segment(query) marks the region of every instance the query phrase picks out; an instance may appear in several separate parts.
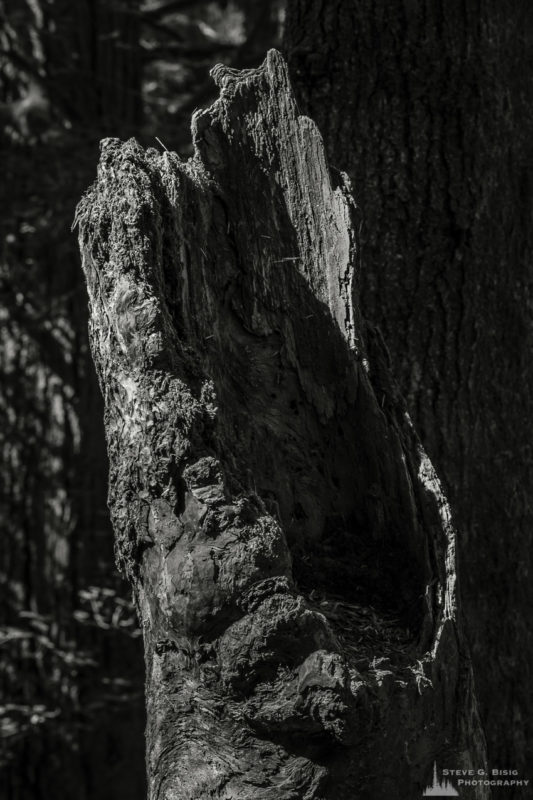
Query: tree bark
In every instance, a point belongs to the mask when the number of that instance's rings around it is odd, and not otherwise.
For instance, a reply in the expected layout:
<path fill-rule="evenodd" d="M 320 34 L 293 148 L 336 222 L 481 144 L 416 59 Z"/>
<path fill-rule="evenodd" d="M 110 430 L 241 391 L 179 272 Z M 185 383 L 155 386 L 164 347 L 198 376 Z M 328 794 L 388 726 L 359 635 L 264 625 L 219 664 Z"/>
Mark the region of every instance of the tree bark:
<path fill-rule="evenodd" d="M 444 482 L 462 534 L 459 541 L 462 586 L 482 718 L 487 732 L 490 762 L 525 770 L 533 761 L 531 669 L 533 651 L 531 557 L 532 421 L 532 239 L 533 73 L 530 50 L 533 6 L 519 2 L 450 2 L 442 0 L 354 3 L 341 0 L 292 0 L 288 3 L 286 50 L 300 108 L 317 120 L 330 161 L 351 175 L 364 210 L 362 303 L 366 316 L 380 327 L 392 355 L 392 368 L 407 401 L 415 425 Z"/>
<path fill-rule="evenodd" d="M 327 166 L 322 141 L 314 122 L 298 114 L 282 57 L 271 50 L 262 68 L 240 72 L 216 66 L 212 74 L 221 91 L 217 103 L 193 117 L 194 156 L 185 164 L 174 154 L 142 149 L 135 141 L 104 140 L 97 180 L 79 205 L 80 244 L 90 300 L 90 337 L 105 404 L 105 420 L 110 466 L 110 503 L 118 560 L 132 584 L 144 632 L 147 706 L 147 763 L 150 800 L 197 798 L 419 798 L 436 759 L 470 769 L 484 763 L 484 749 L 455 590 L 455 536 L 446 500 L 430 462 L 417 439 L 391 376 L 387 351 L 378 331 L 362 320 L 359 301 L 359 216 L 345 176 Z M 484 798 L 487 791 L 479 786 L 462 796 Z"/>

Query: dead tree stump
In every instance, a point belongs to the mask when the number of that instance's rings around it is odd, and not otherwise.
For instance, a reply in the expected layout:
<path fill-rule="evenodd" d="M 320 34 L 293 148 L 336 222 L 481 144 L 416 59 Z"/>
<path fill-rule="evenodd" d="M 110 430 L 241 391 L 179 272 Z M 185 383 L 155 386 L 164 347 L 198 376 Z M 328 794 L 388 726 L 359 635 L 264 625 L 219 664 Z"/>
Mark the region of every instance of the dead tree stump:
<path fill-rule="evenodd" d="M 364 324 L 358 300 L 358 212 L 345 177 L 326 165 L 322 141 L 313 121 L 298 114 L 282 56 L 273 50 L 259 69 L 239 72 L 219 66 L 212 70 L 221 98 L 193 117 L 194 156 L 184 164 L 175 153 L 144 150 L 134 141 L 104 140 L 97 181 L 78 206 L 80 241 L 90 300 L 92 350 L 104 398 L 110 473 L 109 499 L 119 564 L 131 582 L 144 632 L 146 658 L 147 758 L 150 800 L 245 800 L 420 798 L 435 762 L 456 768 L 483 767 L 484 748 L 457 607 L 454 529 L 437 477 L 415 434 L 389 372 L 388 355 L 378 331 Z M 478 788 L 462 796 L 484 798 L 486 790 Z"/>

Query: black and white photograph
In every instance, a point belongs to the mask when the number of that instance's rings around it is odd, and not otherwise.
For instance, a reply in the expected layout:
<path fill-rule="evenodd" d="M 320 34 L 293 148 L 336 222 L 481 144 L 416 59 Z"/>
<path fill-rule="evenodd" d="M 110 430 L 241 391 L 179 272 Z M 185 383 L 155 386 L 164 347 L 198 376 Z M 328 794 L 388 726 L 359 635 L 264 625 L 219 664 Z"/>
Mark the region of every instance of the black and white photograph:
<path fill-rule="evenodd" d="M 514 0 L 0 0 L 0 601 L 0 800 L 533 800 L 533 1 Z"/>

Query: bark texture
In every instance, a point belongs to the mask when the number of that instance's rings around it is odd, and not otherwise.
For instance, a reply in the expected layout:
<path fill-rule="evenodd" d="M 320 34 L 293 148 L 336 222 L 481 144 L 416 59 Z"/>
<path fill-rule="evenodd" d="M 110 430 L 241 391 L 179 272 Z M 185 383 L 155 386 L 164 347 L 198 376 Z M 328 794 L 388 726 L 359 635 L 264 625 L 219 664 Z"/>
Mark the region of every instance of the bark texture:
<path fill-rule="evenodd" d="M 212 107 L 193 116 L 194 156 L 185 164 L 174 154 L 142 149 L 135 141 L 104 140 L 96 182 L 79 205 L 80 244 L 89 293 L 91 345 L 104 397 L 110 472 L 110 503 L 119 562 L 133 586 L 144 633 L 147 676 L 147 761 L 150 800 L 322 798 L 418 798 L 430 779 L 434 759 L 451 758 L 464 769 L 484 762 L 483 741 L 477 717 L 468 659 L 457 614 L 454 529 L 438 479 L 415 434 L 391 376 L 387 351 L 378 331 L 362 321 L 359 308 L 359 216 L 345 176 L 327 166 L 321 137 L 313 121 L 298 114 L 282 57 L 272 50 L 261 68 L 239 72 L 219 66 L 212 71 L 221 96 Z M 486 797 L 481 788 L 463 796 Z"/>
<path fill-rule="evenodd" d="M 508 764 L 524 771 L 533 761 L 532 627 L 533 585 L 531 580 L 532 484 L 532 261 L 533 67 L 531 55 L 533 5 L 520 2 L 461 2 L 442 0 L 354 3 L 347 0 L 291 0 L 288 5 L 286 49 L 300 109 L 317 120 L 331 162 L 349 173 L 364 211 L 362 296 L 365 315 L 380 327 L 392 355 L 392 367 L 419 433 L 444 482 L 460 529 L 461 581 L 481 710 L 492 765 Z"/>

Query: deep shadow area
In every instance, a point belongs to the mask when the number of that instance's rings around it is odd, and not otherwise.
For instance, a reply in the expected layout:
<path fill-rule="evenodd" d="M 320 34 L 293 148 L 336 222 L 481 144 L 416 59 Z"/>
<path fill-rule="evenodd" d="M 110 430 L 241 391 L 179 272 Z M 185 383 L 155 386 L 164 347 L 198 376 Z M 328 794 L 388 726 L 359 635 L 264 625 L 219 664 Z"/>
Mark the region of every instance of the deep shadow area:
<path fill-rule="evenodd" d="M 318 299 L 305 274 L 306 268 L 282 187 L 275 184 L 270 174 L 257 163 L 248 167 L 250 185 L 254 186 L 255 217 L 249 218 L 249 198 L 237 196 L 230 201 L 216 192 L 210 198 L 211 220 L 201 242 L 176 240 L 175 210 L 162 187 L 157 188 L 163 225 L 162 256 L 166 301 L 179 340 L 193 347 L 195 370 L 213 381 L 217 400 L 217 453 L 244 493 L 257 492 L 267 511 L 277 517 L 285 530 L 292 557 L 294 578 L 301 591 L 308 595 L 314 591 L 350 603 L 371 606 L 396 619 L 416 639 L 422 619 L 421 599 L 428 579 L 423 542 L 425 535 L 414 512 L 410 470 L 402 458 L 402 435 L 392 416 L 384 412 L 358 356 L 350 347 L 327 305 Z M 181 215 L 192 222 L 199 214 L 198 184 L 181 174 Z M 238 178 L 231 172 L 240 168 L 229 160 L 214 170 L 218 185 L 231 186 Z M 193 266 L 199 262 L 205 265 L 200 272 Z M 211 310 L 207 326 L 205 307 Z"/>

